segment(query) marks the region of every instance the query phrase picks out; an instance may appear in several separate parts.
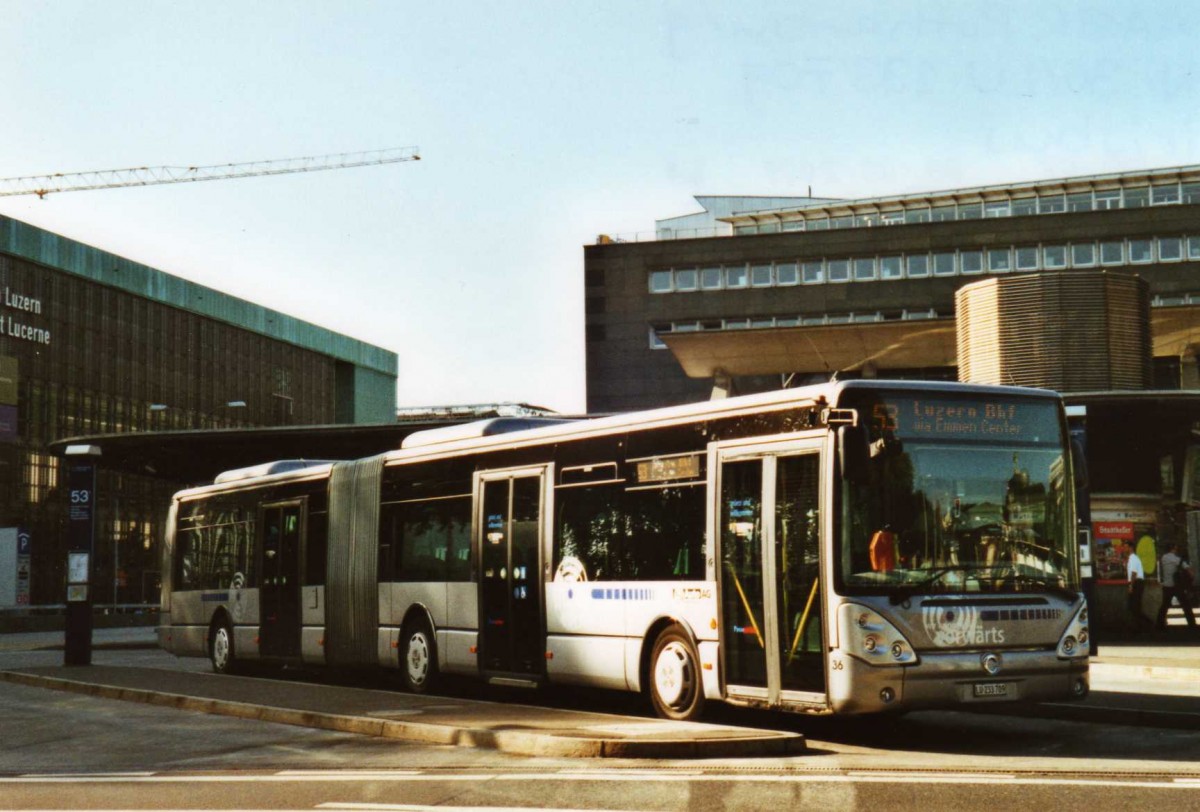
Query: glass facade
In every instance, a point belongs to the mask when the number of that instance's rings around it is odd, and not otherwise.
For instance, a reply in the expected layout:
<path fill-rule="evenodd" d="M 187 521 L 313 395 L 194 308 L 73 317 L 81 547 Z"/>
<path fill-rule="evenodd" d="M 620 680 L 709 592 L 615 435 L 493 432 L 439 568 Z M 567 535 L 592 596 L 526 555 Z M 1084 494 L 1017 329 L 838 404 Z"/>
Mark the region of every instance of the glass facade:
<path fill-rule="evenodd" d="M 8 254 L 0 254 L 0 527 L 17 527 L 30 533 L 31 557 L 28 590 L 18 601 L 34 606 L 63 603 L 67 509 L 65 467 L 48 449 L 50 443 L 75 436 L 130 432 L 337 423 L 339 367 L 348 365 L 333 357 L 194 312 Z M 183 485 L 150 477 L 105 471 L 101 462 L 97 483 L 94 605 L 158 603 L 160 539 L 171 494 Z"/>

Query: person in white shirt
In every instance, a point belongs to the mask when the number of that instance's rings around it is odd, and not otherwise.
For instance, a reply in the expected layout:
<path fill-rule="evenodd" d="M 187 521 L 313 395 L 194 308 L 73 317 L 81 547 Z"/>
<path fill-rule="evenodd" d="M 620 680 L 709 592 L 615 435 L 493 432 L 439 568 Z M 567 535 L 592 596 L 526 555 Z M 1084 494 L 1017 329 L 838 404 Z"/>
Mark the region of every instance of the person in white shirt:
<path fill-rule="evenodd" d="M 1128 606 L 1135 627 L 1142 630 L 1148 626 L 1148 619 L 1142 613 L 1141 609 L 1145 583 L 1145 573 L 1143 564 L 1136 552 L 1131 551 L 1127 563 L 1127 578 L 1129 583 Z"/>
<path fill-rule="evenodd" d="M 1163 590 L 1162 602 L 1157 617 L 1157 628 L 1164 631 L 1167 626 L 1166 619 L 1172 599 L 1178 599 L 1190 628 L 1196 628 L 1196 623 L 1191 604 L 1191 595 L 1185 582 L 1186 574 L 1190 574 L 1190 569 L 1185 561 L 1178 555 L 1179 545 L 1173 542 L 1169 547 L 1167 553 L 1162 556 L 1160 564 L 1160 578 Z"/>

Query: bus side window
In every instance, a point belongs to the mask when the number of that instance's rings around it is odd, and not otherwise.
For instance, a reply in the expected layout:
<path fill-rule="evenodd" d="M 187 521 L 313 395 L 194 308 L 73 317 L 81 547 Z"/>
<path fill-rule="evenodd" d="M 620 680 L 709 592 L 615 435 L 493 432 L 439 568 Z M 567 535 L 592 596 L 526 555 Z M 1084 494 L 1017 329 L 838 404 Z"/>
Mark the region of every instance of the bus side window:
<path fill-rule="evenodd" d="M 254 511 L 243 505 L 236 515 L 236 526 L 235 533 L 237 548 L 237 573 L 241 573 L 241 587 L 258 587 L 256 563 L 257 559 L 255 544 L 256 516 Z"/>
<path fill-rule="evenodd" d="M 554 579 L 560 581 L 587 581 L 612 580 L 622 576 L 615 568 L 622 555 L 622 540 L 626 532 L 625 518 L 620 508 L 624 490 L 618 483 L 585 487 L 559 488 L 555 500 L 555 532 L 553 546 Z"/>
<path fill-rule="evenodd" d="M 254 567 L 254 532 L 253 511 L 235 499 L 201 500 L 189 504 L 179 520 L 176 533 L 177 545 L 177 589 L 224 589 L 256 586 Z"/>
<path fill-rule="evenodd" d="M 399 562 L 398 580 L 404 582 L 432 582 L 445 581 L 447 573 L 448 523 L 443 501 L 411 502 L 401 505 L 400 531 L 398 535 L 398 549 L 394 552 Z"/>
<path fill-rule="evenodd" d="M 442 505 L 444 512 L 447 544 L 446 555 L 446 580 L 454 582 L 468 582 L 472 580 L 472 569 L 470 557 L 471 547 L 471 520 L 472 500 L 469 495 L 456 499 L 443 500 Z"/>
<path fill-rule="evenodd" d="M 177 530 L 176 537 L 176 543 L 182 554 L 178 555 L 179 567 L 177 572 L 175 589 L 179 591 L 196 589 L 200 588 L 200 570 L 199 566 L 200 552 L 200 529 Z"/>
<path fill-rule="evenodd" d="M 705 489 L 702 485 L 661 488 L 630 490 L 625 494 L 625 511 L 628 521 L 627 562 L 629 570 L 624 577 L 633 580 L 672 580 L 705 579 L 704 551 Z"/>
<path fill-rule="evenodd" d="M 381 505 L 380 512 L 380 529 L 378 575 L 378 582 L 388 582 L 396 580 L 396 554 L 399 544 L 400 523 L 402 506 L 395 503 L 386 503 Z"/>
<path fill-rule="evenodd" d="M 324 584 L 326 577 L 328 533 L 328 514 L 324 512 L 308 513 L 308 522 L 306 540 L 305 585 L 317 585 Z"/>

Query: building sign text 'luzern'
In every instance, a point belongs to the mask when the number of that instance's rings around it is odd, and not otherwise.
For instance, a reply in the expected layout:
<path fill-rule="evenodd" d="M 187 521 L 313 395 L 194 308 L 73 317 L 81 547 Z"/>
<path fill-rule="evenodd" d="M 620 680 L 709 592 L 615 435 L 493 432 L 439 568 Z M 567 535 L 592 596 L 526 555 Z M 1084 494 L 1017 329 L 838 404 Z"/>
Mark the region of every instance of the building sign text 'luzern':
<path fill-rule="evenodd" d="M 51 334 L 50 330 L 25 323 L 17 316 L 0 313 L 0 335 L 46 345 L 51 344 Z M 0 301 L 4 308 L 26 314 L 42 315 L 42 303 L 39 299 L 23 294 L 5 286 Z"/>

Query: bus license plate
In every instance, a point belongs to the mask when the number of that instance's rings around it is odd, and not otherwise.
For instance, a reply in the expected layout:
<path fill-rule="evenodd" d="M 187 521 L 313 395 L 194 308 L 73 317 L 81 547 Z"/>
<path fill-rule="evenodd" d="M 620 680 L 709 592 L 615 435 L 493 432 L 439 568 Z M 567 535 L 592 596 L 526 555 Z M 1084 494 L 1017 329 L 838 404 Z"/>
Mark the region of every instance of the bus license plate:
<path fill-rule="evenodd" d="M 979 698 L 986 698 L 1007 697 L 1009 693 L 1009 683 L 980 683 L 973 686 L 974 697 Z"/>

